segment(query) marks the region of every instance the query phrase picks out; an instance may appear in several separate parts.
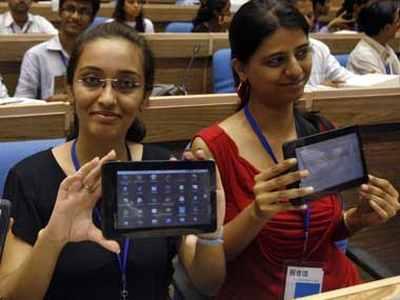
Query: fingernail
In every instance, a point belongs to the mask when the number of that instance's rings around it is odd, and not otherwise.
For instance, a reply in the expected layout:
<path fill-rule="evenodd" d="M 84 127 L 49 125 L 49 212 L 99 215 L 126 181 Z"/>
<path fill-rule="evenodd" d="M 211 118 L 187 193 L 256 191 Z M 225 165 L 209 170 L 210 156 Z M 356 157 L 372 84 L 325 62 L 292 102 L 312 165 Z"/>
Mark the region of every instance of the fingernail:
<path fill-rule="evenodd" d="M 367 191 L 368 189 L 368 185 L 364 184 L 362 184 L 361 187 L 362 190 Z"/>
<path fill-rule="evenodd" d="M 301 204 L 303 205 L 299 206 L 299 209 L 304 210 L 308 209 L 307 208 L 307 205 L 305 204 Z"/>
<path fill-rule="evenodd" d="M 313 192 L 314 190 L 314 188 L 312 187 L 306 187 L 304 190 L 307 192 Z"/>
<path fill-rule="evenodd" d="M 309 174 L 310 174 L 308 170 L 301 170 L 300 172 L 300 176 L 303 177 L 309 176 Z"/>
<path fill-rule="evenodd" d="M 287 161 L 291 164 L 295 164 L 297 161 L 297 159 L 295 158 L 291 158 Z"/>

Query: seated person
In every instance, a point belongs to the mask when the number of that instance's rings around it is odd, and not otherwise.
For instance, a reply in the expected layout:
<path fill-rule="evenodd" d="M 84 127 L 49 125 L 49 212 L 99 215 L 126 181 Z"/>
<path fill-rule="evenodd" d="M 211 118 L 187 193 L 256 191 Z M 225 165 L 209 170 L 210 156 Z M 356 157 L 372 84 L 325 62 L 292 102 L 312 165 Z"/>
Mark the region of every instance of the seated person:
<path fill-rule="evenodd" d="M 390 0 L 373 1 L 361 10 L 358 19 L 359 29 L 367 35 L 361 39 L 350 55 L 347 67 L 350 70 L 358 74 L 374 73 L 389 74 L 400 74 L 400 62 L 395 52 L 388 43 L 395 37 L 396 33 L 400 27 L 399 7 L 396 1 Z"/>
<path fill-rule="evenodd" d="M 329 47 L 322 42 L 313 38 L 309 38 L 312 56 L 312 65 L 311 74 L 307 83 L 306 86 L 311 87 L 315 87 L 319 85 L 328 85 L 334 87 L 346 82 L 349 79 L 356 75 L 344 68 L 331 53 Z M 311 28 L 314 23 L 314 16 L 312 3 L 308 0 L 303 1 L 299 0 L 292 0 L 291 3 L 295 5 L 298 10 L 302 13 Z"/>
<path fill-rule="evenodd" d="M 321 16 L 323 17 L 328 16 L 330 9 L 330 1 L 332 0 L 312 0 L 313 11 L 314 15 L 314 22 L 311 31 L 314 32 L 319 32 L 322 27 L 326 25 L 326 22 L 321 21 Z M 310 0 L 306 0 L 304 1 L 308 1 Z"/>
<path fill-rule="evenodd" d="M 59 5 L 59 14 L 61 21 L 58 35 L 47 41 L 30 48 L 25 54 L 22 61 L 20 75 L 15 93 L 15 97 L 20 97 L 46 100 L 49 101 L 67 101 L 68 98 L 63 89 L 64 77 L 73 45 L 78 35 L 84 31 L 90 25 L 97 13 L 100 4 L 100 0 L 60 0 Z"/>
<path fill-rule="evenodd" d="M 38 33 L 53 34 L 57 34 L 57 30 L 55 28 L 48 20 L 41 16 L 37 15 L 33 15 L 28 12 L 31 6 L 31 0 L 7 0 L 9 9 L 7 12 L 0 14 L 0 34 L 27 33 Z"/>
<path fill-rule="evenodd" d="M 115 8 L 113 15 L 113 20 L 126 24 L 130 26 L 139 32 L 151 33 L 155 32 L 153 23 L 149 19 L 144 17 L 143 13 L 142 0 L 117 0 Z"/>
<path fill-rule="evenodd" d="M 8 92 L 6 87 L 4 83 L 3 84 L 3 79 L 0 73 L 0 98 L 7 98 L 8 96 Z"/>
<path fill-rule="evenodd" d="M 171 153 L 158 147 L 140 143 L 145 135 L 144 126 L 138 118 L 139 111 L 148 103 L 154 80 L 154 58 L 144 39 L 128 26 L 117 22 L 100 25 L 80 36 L 72 53 L 66 76 L 76 118 L 75 126 L 69 141 L 52 149 L 45 150 L 23 160 L 11 169 L 7 178 L 3 195 L 12 202 L 12 212 L 15 221 L 8 235 L 0 268 L 0 299 L 82 300 L 87 299 L 104 300 L 123 299 L 154 300 L 167 299 L 173 270 L 171 260 L 178 253 L 184 267 L 196 287 L 207 295 L 215 293 L 224 280 L 225 268 L 222 234 L 222 224 L 224 213 L 224 199 L 218 195 L 218 230 L 214 233 L 174 237 L 134 239 L 106 240 L 99 228 L 101 220 L 98 204 L 101 197 L 101 166 L 109 160 L 168 160 Z M 197 151 L 186 155 L 187 159 L 204 158 L 204 153 Z"/>
<path fill-rule="evenodd" d="M 229 30 L 229 38 L 236 85 L 241 102 L 235 113 L 226 119 L 199 132 L 192 144 L 192 149 L 204 149 L 209 158 L 214 158 L 217 165 L 226 201 L 226 213 L 224 229 L 224 246 L 227 263 L 226 279 L 216 298 L 217 300 L 248 299 L 266 300 L 273 299 L 286 299 L 294 298 L 291 282 L 286 280 L 285 271 L 298 267 L 316 267 L 317 276 L 312 284 L 326 291 L 359 284 L 360 280 L 357 268 L 335 245 L 334 241 L 348 237 L 365 227 L 386 222 L 400 210 L 399 194 L 389 181 L 370 175 L 368 183 L 360 186 L 359 192 L 360 200 L 357 207 L 344 211 L 338 194 L 332 193 L 301 206 L 293 205 L 289 200 L 307 195 L 313 191 L 313 187 L 289 188 L 287 186 L 308 176 L 308 170 L 290 171 L 297 163 L 296 159 L 284 159 L 282 148 L 284 142 L 325 130 L 321 116 L 300 111 L 295 105 L 303 94 L 305 84 L 311 71 L 311 53 L 308 40 L 309 26 L 301 13 L 294 7 L 281 0 L 250 0 L 240 8 L 233 18 Z"/>
<path fill-rule="evenodd" d="M 229 23 L 230 11 L 230 0 L 202 0 L 198 11 L 196 16 L 192 22 L 193 26 L 192 32 L 226 32 Z"/>
<path fill-rule="evenodd" d="M 369 0 L 344 0 L 342 7 L 338 10 L 336 18 L 332 20 L 325 26 L 321 28 L 320 32 L 326 32 L 349 31 L 353 31 L 358 32 L 358 26 L 356 21 L 359 13 L 362 7 L 366 5 Z"/>

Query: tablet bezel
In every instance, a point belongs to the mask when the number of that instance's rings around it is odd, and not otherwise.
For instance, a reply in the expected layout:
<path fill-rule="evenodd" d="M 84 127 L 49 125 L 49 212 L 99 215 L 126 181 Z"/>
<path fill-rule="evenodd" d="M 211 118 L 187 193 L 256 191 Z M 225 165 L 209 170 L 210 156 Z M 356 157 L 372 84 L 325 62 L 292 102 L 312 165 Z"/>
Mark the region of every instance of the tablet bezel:
<path fill-rule="evenodd" d="M 101 202 L 101 224 L 104 236 L 110 239 L 123 237 L 136 238 L 179 236 L 189 234 L 195 234 L 213 232 L 217 229 L 216 183 L 215 165 L 214 161 L 209 160 L 197 161 L 156 161 L 151 161 L 109 162 L 102 166 L 102 192 L 103 198 Z M 160 170 L 203 170 L 208 169 L 210 182 L 209 183 L 210 191 L 211 219 L 209 224 L 188 225 L 161 227 L 163 226 L 142 228 L 118 229 L 115 227 L 117 214 L 117 171 L 137 171 Z"/>
<path fill-rule="evenodd" d="M 368 174 L 364 154 L 362 141 L 358 126 L 349 126 L 338 129 L 334 129 L 294 140 L 286 142 L 282 146 L 284 158 L 286 159 L 291 158 L 296 158 L 296 148 L 307 146 L 317 143 L 344 136 L 350 134 L 356 134 L 357 141 L 358 141 L 360 158 L 363 174 L 361 177 L 330 187 L 326 189 L 301 198 L 291 199 L 291 202 L 295 205 L 299 205 L 303 204 L 307 201 L 317 199 L 322 196 L 328 194 L 339 192 L 362 184 L 368 182 Z M 288 188 L 298 188 L 300 182 L 296 182 L 296 183 L 289 185 Z M 297 165 L 289 171 L 295 171 L 299 169 Z"/>

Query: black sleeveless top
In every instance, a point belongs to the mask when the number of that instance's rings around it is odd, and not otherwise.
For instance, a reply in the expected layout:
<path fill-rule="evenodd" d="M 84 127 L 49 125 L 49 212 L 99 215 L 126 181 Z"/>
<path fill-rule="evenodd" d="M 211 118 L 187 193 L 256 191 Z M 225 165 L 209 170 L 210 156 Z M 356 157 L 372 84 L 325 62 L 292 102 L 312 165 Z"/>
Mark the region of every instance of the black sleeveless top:
<path fill-rule="evenodd" d="M 26 158 L 11 169 L 7 178 L 4 193 L 4 197 L 12 201 L 13 209 L 12 214 L 15 219 L 13 232 L 17 237 L 32 245 L 36 242 L 38 231 L 47 225 L 54 206 L 59 185 L 65 177 L 65 174 L 56 161 L 50 149 Z M 44 300 L 53 300 L 120 299 L 120 273 L 117 261 L 116 255 L 92 242 L 67 243 L 60 255 L 49 287 Z M 127 275 L 127 282 L 130 299 L 139 300 L 161 299 L 165 300 L 168 296 L 168 287 L 171 281 L 173 270 L 171 261 L 176 253 L 176 239 L 166 238 L 132 239 L 128 260 Z M 169 152 L 153 146 L 144 145 L 143 160 L 169 160 Z"/>

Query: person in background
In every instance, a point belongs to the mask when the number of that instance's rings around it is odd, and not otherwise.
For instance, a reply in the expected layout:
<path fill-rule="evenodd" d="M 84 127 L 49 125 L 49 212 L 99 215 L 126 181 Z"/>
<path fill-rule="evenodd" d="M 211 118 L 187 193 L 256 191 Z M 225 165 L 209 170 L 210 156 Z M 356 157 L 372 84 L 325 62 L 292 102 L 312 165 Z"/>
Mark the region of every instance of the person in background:
<path fill-rule="evenodd" d="M 338 194 L 328 194 L 303 206 L 295 205 L 289 200 L 308 195 L 314 191 L 312 185 L 293 189 L 287 186 L 309 176 L 308 170 L 290 171 L 297 163 L 296 159 L 284 159 L 282 145 L 287 141 L 310 135 L 325 130 L 323 116 L 299 111 L 295 105 L 302 96 L 311 70 L 311 48 L 308 40 L 309 26 L 303 15 L 293 6 L 282 0 L 251 0 L 242 6 L 232 19 L 229 36 L 235 80 L 241 102 L 236 112 L 228 118 L 201 131 L 193 138 L 192 149 L 203 149 L 208 157 L 215 159 L 226 199 L 226 215 L 224 229 L 224 246 L 227 263 L 226 279 L 216 298 L 218 300 L 245 299 L 262 300 L 295 298 L 292 282 L 286 275 L 298 271 L 302 274 L 313 272 L 312 286 L 317 287 L 317 291 L 307 290 L 307 294 L 336 289 L 357 284 L 361 281 L 357 269 L 334 242 L 343 239 L 365 227 L 382 223 L 395 216 L 400 207 L 398 200 L 399 194 L 389 181 L 370 175 L 368 182 L 359 188 L 360 201 L 357 207 L 344 211 Z"/>
<path fill-rule="evenodd" d="M 230 0 L 202 0 L 196 16 L 193 20 L 193 28 L 192 32 L 226 32 L 229 22 L 230 12 Z"/>
<path fill-rule="evenodd" d="M 0 299 L 59 300 L 80 300 L 84 299 L 105 300 L 115 299 L 154 300 L 167 299 L 173 270 L 171 260 L 178 253 L 184 267 L 194 285 L 203 293 L 213 295 L 224 281 L 225 271 L 222 224 L 224 216 L 224 197 L 217 190 L 218 224 L 216 232 L 178 237 L 106 240 L 100 230 L 101 166 L 109 160 L 130 161 L 155 160 L 168 160 L 171 153 L 158 147 L 140 143 L 145 135 L 145 129 L 138 117 L 141 110 L 147 105 L 154 81 L 154 58 L 144 38 L 127 25 L 115 22 L 100 25 L 80 36 L 71 55 L 71 60 L 67 70 L 67 84 L 75 115 L 75 125 L 68 142 L 51 149 L 40 152 L 20 162 L 9 171 L 3 196 L 12 201 L 13 226 L 8 235 L 0 268 Z M 185 159 L 204 159 L 204 153 L 197 151 L 185 155 Z"/>
<path fill-rule="evenodd" d="M 155 33 L 153 22 L 149 19 L 144 17 L 143 10 L 143 4 L 142 0 L 117 0 L 117 1 L 113 15 L 113 20 L 119 22 L 124 23 L 130 26 L 139 32 L 151 33 Z"/>
<path fill-rule="evenodd" d="M 328 46 L 319 40 L 313 38 L 309 38 L 310 48 L 311 46 L 312 64 L 311 73 L 308 81 L 305 87 L 316 87 L 320 85 L 326 85 L 334 87 L 338 87 L 340 84 L 344 84 L 347 80 L 359 75 L 356 75 L 342 66 L 332 54 Z M 313 16 L 313 6 L 310 0 L 294 0 L 290 2 L 303 14 L 311 29 L 314 23 Z"/>
<path fill-rule="evenodd" d="M 358 74 L 376 73 L 387 74 L 400 74 L 400 63 L 399 59 L 389 43 L 395 36 L 400 27 L 399 5 L 397 1 L 391 0 L 372 1 L 360 11 L 358 18 L 358 23 L 360 31 L 366 34 L 359 42 L 350 55 L 347 67 L 350 70 Z"/>
<path fill-rule="evenodd" d="M 32 2 L 31 0 L 8 0 L 9 11 L 4 13 L 0 14 L 0 34 L 28 33 L 36 33 L 53 34 L 57 34 L 57 31 L 53 25 L 47 20 L 42 16 L 30 14 L 29 12 Z"/>
<path fill-rule="evenodd" d="M 344 30 L 357 32 L 358 30 L 357 20 L 358 14 L 362 8 L 362 7 L 366 5 L 369 0 L 344 0 L 342 7 L 338 10 L 336 18 L 331 21 L 325 26 L 321 28 L 320 32 L 334 32 Z"/>
<path fill-rule="evenodd" d="M 78 35 L 87 29 L 96 15 L 100 5 L 100 0 L 60 0 L 59 5 L 60 26 L 58 35 L 47 41 L 30 48 L 25 54 L 22 61 L 20 74 L 15 94 L 16 97 L 39 99 L 50 101 L 68 101 L 68 97 L 64 90 L 65 74 L 72 48 Z"/>
<path fill-rule="evenodd" d="M 321 16 L 324 17 L 328 16 L 330 11 L 330 4 L 331 0 L 312 0 L 313 11 L 314 15 L 314 20 L 311 32 L 319 32 L 322 27 L 326 25 L 326 22 L 321 21 Z"/>
<path fill-rule="evenodd" d="M 0 73 L 0 98 L 7 98 L 8 96 L 8 92 L 6 87 L 4 83 L 3 84 L 3 79 Z"/>

